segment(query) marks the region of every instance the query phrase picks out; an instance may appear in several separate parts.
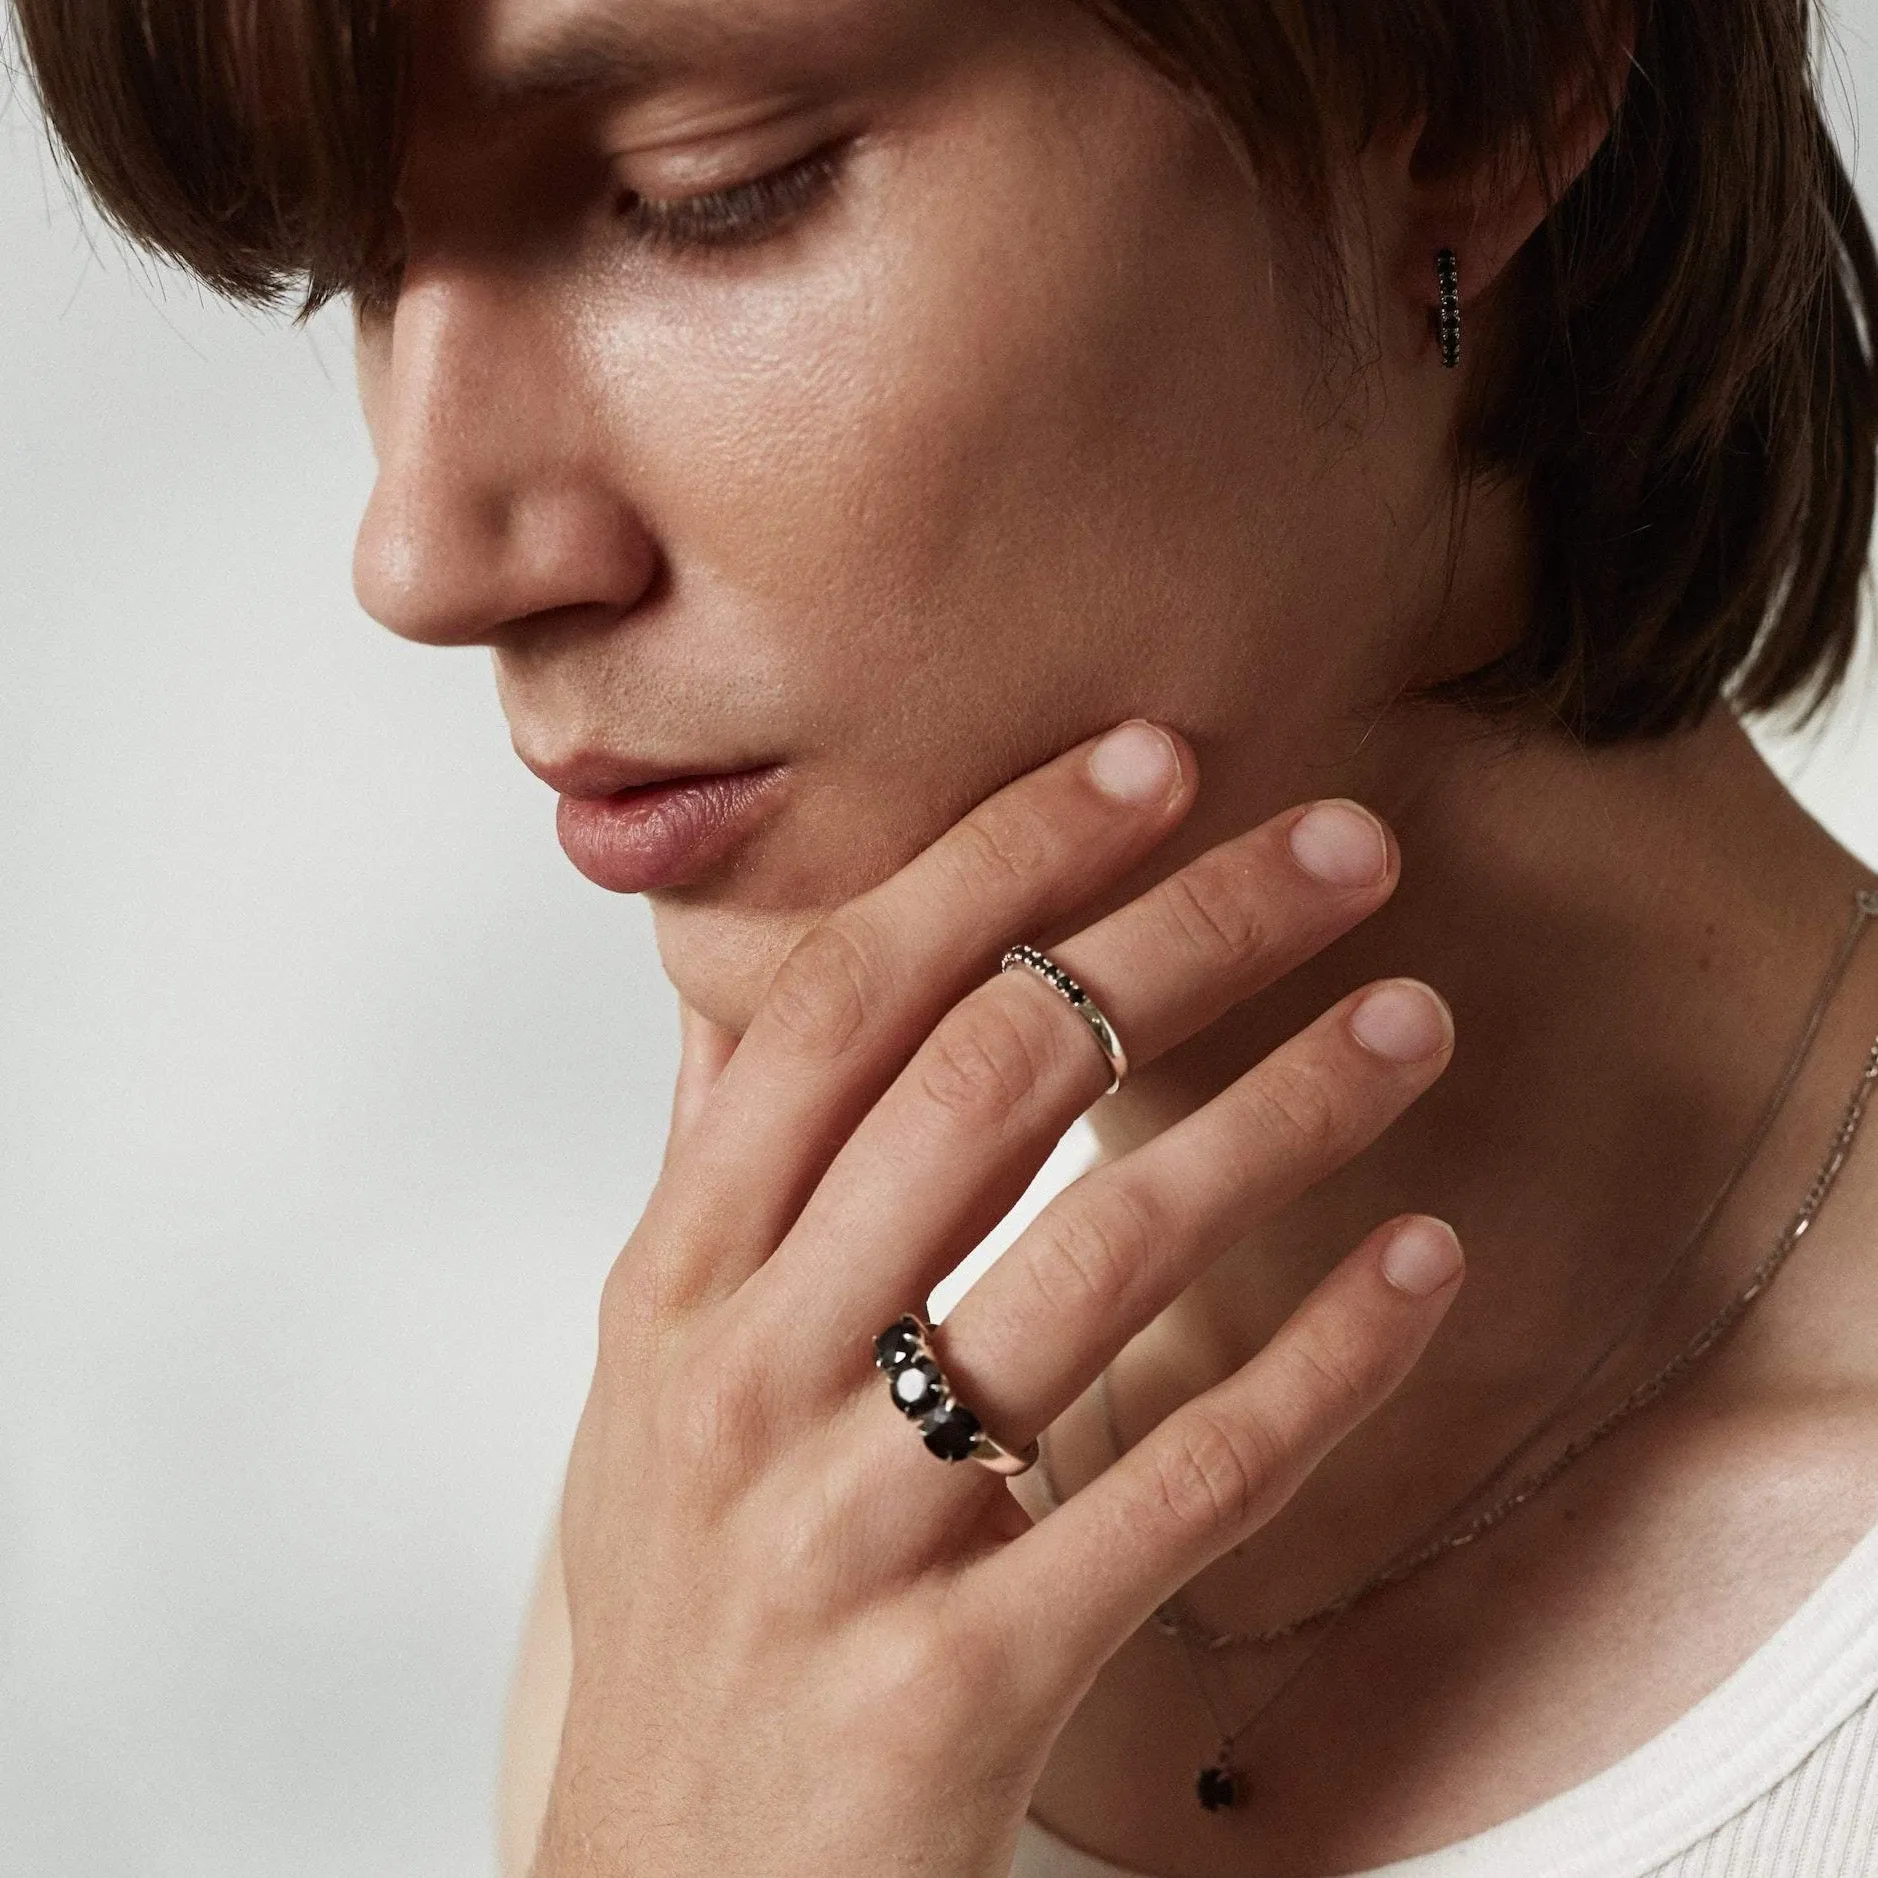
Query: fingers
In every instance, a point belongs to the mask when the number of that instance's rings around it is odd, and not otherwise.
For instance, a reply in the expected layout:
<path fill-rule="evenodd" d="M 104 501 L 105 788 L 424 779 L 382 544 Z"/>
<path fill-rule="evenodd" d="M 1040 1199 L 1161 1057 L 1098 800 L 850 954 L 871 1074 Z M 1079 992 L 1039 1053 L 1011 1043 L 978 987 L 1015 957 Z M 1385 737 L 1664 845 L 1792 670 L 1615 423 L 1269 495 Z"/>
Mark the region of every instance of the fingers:
<path fill-rule="evenodd" d="M 1055 1199 L 952 1312 L 943 1331 L 947 1371 L 961 1394 L 1000 1437 L 1021 1445 L 1063 1411 L 1124 1345 L 1257 1221 L 1275 1214 L 1362 1150 L 1436 1080 L 1452 1054 L 1453 1027 L 1446 1005 L 1423 984 L 1396 979 L 1353 994 L 1186 1119 L 1120 1159 L 1092 1170 Z"/>
<path fill-rule="evenodd" d="M 1060 922 L 1124 878 L 1183 817 L 1192 800 L 1196 771 L 1190 751 L 1170 733 L 1135 722 L 1064 755 L 988 798 L 888 881 L 847 905 L 808 934 L 786 960 L 682 1149 L 682 1176 L 657 1193 L 665 1295 L 718 1296 L 742 1282 L 775 1248 L 843 1142 L 945 1010 L 995 970 L 999 953 L 1015 938 Z"/>
<path fill-rule="evenodd" d="M 1187 1403 L 1051 1516 L 984 1564 L 980 1590 L 1002 1612 L 1051 1611 L 1052 1623 L 1025 1633 L 1055 1653 L 1064 1688 L 1076 1688 L 1191 1577 L 1272 1518 L 1336 1443 L 1384 1402 L 1412 1368 L 1458 1292 L 1463 1255 L 1450 1229 L 1436 1221 L 1414 1216 L 1380 1228 L 1323 1280 L 1260 1353 L 1227 1380 Z"/>
<path fill-rule="evenodd" d="M 839 1313 L 834 1332 L 859 1339 L 922 1299 L 1014 1204 L 1067 1126 L 1107 1086 L 1107 1062 L 1076 1011 L 1029 972 L 1016 972 L 984 982 L 945 1017 L 843 1149 L 762 1282 L 785 1291 L 778 1308 L 813 1297 Z M 1201 856 L 1170 878 L 1053 951 L 1115 1025 L 1136 1066 L 1178 1044 L 1348 931 L 1390 897 L 1398 872 L 1398 852 L 1383 825 L 1353 804 L 1334 802 L 1290 812 Z M 1435 1073 L 1377 1079 L 1373 1062 L 1324 1045 L 1325 1032 L 1305 1048 L 1324 1073 L 1341 1076 L 1354 1061 L 1358 1074 L 1341 1111 L 1354 1125 L 1364 1090 L 1380 1126 Z M 1239 1100 L 1271 1102 L 1279 1079 L 1309 1077 L 1296 1048 L 1282 1053 Z M 1222 1166 L 1238 1168 L 1272 1133 L 1224 1141 Z M 1238 1126 L 1237 1107 L 1208 1126 L 1208 1149 L 1220 1128 Z M 1288 1098 L 1294 1105 L 1325 1102 L 1301 1082 Z"/>

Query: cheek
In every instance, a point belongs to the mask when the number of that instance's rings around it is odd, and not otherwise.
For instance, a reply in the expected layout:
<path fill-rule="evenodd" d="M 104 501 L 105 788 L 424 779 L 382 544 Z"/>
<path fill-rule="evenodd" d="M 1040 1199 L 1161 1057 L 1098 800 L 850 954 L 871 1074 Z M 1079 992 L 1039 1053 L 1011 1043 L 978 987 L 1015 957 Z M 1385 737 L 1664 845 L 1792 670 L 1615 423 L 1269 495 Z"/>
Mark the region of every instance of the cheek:
<path fill-rule="evenodd" d="M 1222 661 L 1238 667 L 1257 646 L 1248 618 L 1302 590 L 1298 519 L 1315 443 L 1301 412 L 1306 375 L 1271 293 L 1273 265 L 1254 203 L 1217 142 L 1157 95 L 1078 134 L 1021 96 L 955 148 L 904 147 L 865 155 L 827 225 L 782 264 L 646 300 L 628 319 L 596 319 L 590 368 L 618 405 L 617 432 L 632 439 L 633 481 L 672 563 L 679 597 L 773 639 L 795 706 L 852 736 L 842 705 L 880 690 L 927 694 L 921 739 L 968 738 L 1000 760 L 1154 699 L 1191 713 L 1219 699 Z"/>
<path fill-rule="evenodd" d="M 805 242 L 799 260 L 595 322 L 591 369 L 617 402 L 616 434 L 630 439 L 633 483 L 673 568 L 672 644 L 760 689 L 803 769 L 803 796 L 740 881 L 659 904 L 660 941 L 673 979 L 735 1026 L 807 920 L 888 875 L 992 789 L 1080 738 L 1137 711 L 1162 716 L 1207 743 L 1258 747 L 1274 802 L 1363 680 L 1360 635 L 1346 627 L 1369 578 L 1354 519 L 1364 508 L 1361 466 L 1309 406 L 1319 379 L 1273 281 L 1279 267 L 1256 205 L 1223 149 L 1156 92 L 1062 123 L 1027 95 L 949 154 L 897 151 L 884 177 L 859 176 L 825 244 Z"/>

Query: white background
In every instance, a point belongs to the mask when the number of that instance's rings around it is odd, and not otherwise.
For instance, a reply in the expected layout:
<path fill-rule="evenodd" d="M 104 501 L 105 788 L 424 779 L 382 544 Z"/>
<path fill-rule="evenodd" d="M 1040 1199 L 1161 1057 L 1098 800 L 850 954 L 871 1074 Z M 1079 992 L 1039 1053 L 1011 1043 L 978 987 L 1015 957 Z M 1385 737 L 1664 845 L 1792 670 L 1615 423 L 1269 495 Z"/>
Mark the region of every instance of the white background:
<path fill-rule="evenodd" d="M 59 1878 L 472 1878 L 491 1869 L 489 1818 L 500 1707 L 520 1610 L 588 1373 L 596 1286 L 647 1192 L 662 1136 L 676 1034 L 643 907 L 584 885 L 552 842 L 550 797 L 510 757 L 483 657 L 416 650 L 369 626 L 349 597 L 349 540 L 369 479 L 342 316 L 300 332 L 222 307 L 126 258 L 72 207 L 21 94 L 0 110 L 0 1553 L 0 1873 Z M 1878 719 L 1844 711 L 1821 748 L 1779 753 L 1822 818 L 1878 861 Z M 1841 119 L 1878 122 L 1878 0 L 1842 14 Z"/>

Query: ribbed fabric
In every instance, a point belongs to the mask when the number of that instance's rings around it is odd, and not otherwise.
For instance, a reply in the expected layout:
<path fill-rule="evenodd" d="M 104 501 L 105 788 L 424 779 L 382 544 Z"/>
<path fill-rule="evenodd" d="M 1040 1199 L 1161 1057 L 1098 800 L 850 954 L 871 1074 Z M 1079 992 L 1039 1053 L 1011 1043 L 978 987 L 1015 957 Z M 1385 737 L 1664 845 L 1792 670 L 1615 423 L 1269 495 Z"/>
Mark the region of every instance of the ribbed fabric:
<path fill-rule="evenodd" d="M 1514 1818 L 1449 1846 L 1347 1878 L 1878 1878 L 1878 1528 L 1872 1529 L 1784 1624 L 1719 1687 L 1660 1734 L 1593 1778 Z M 1073 1850 L 1027 1821 L 1011 1878 L 1143 1878 Z"/>

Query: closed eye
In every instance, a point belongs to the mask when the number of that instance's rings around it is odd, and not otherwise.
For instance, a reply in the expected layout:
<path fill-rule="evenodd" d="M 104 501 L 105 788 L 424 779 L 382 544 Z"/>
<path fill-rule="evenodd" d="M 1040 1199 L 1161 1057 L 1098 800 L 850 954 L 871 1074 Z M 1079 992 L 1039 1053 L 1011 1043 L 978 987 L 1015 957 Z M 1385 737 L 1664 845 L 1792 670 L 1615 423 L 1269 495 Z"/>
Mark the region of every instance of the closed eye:
<path fill-rule="evenodd" d="M 722 248 L 753 245 L 795 222 L 831 190 L 841 171 L 846 146 L 831 143 L 780 169 L 726 189 L 684 197 L 657 198 L 626 191 L 617 205 L 617 215 L 633 239 L 650 247 L 676 250 Z"/>

